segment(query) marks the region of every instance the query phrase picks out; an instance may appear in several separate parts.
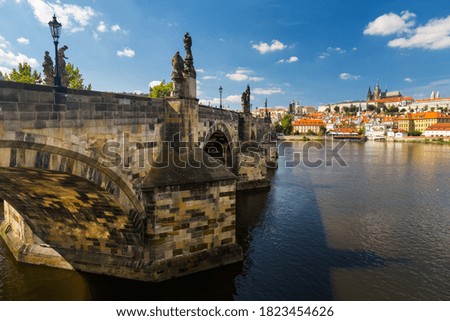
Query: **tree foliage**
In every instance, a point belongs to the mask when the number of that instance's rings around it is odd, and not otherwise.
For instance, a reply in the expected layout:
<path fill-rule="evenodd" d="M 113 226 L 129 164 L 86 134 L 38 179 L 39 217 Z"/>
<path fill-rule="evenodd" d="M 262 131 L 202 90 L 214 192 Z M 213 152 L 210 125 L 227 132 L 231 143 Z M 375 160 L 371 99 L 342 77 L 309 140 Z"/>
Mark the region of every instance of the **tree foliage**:
<path fill-rule="evenodd" d="M 288 135 L 292 133 L 293 128 L 292 123 L 291 116 L 290 114 L 286 114 L 281 120 L 281 124 L 283 133 Z"/>
<path fill-rule="evenodd" d="M 153 98 L 160 98 L 169 97 L 173 87 L 173 83 L 171 82 L 170 82 L 166 84 L 164 80 L 158 85 L 153 86 L 150 90 L 150 97 Z"/>
<path fill-rule="evenodd" d="M 408 132 L 408 136 L 421 136 L 422 132 L 417 130 L 411 130 Z"/>
<path fill-rule="evenodd" d="M 35 84 L 39 83 L 42 81 L 41 76 L 42 75 L 35 70 L 33 71 L 30 65 L 26 63 L 19 63 L 18 68 L 16 69 L 14 68 L 9 75 L 5 74 L 5 76 L 4 74 L 5 80 L 24 83 Z"/>
<path fill-rule="evenodd" d="M 327 130 L 328 129 L 324 126 L 320 126 L 319 129 L 320 127 L 319 131 L 319 135 L 321 135 L 321 136 L 326 134 Z"/>
<path fill-rule="evenodd" d="M 84 86 L 84 80 L 82 75 L 80 72 L 79 68 L 70 63 L 69 62 L 66 66 L 66 70 L 69 84 L 68 83 L 68 88 L 76 89 L 91 90 L 91 84 L 88 84 L 88 86 Z"/>
<path fill-rule="evenodd" d="M 5 80 L 10 81 L 25 83 L 34 84 L 38 84 L 42 83 L 41 74 L 36 71 L 32 69 L 30 65 L 26 63 L 19 63 L 17 70 L 14 68 L 10 74 L 6 74 L 2 75 L 0 72 L 0 76 L 3 76 Z M 84 86 L 84 80 L 79 68 L 70 63 L 66 64 L 66 70 L 68 77 L 69 83 L 68 88 L 78 89 L 91 90 L 91 84 Z"/>

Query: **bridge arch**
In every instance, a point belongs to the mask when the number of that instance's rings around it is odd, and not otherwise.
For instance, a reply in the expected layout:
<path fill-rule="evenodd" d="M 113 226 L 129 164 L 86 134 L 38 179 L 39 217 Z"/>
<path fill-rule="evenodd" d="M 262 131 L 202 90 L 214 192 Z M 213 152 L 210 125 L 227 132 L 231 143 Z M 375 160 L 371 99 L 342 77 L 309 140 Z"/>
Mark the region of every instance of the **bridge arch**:
<path fill-rule="evenodd" d="M 101 190 L 103 190 L 115 197 L 128 214 L 138 230 L 144 229 L 140 221 L 145 216 L 145 209 L 136 192 L 125 174 L 121 172 L 119 168 L 109 168 L 102 165 L 102 158 L 94 151 L 87 150 L 84 146 L 79 146 L 62 142 L 56 139 L 30 133 L 17 135 L 13 137 L 4 137 L 0 142 L 0 168 L 25 168 L 66 173 L 92 182 Z"/>
<path fill-rule="evenodd" d="M 235 144 L 230 133 L 230 131 L 227 126 L 224 122 L 215 122 L 209 129 L 209 130 L 200 146 L 207 154 L 217 159 L 222 162 L 225 166 L 230 168 L 233 167 L 233 162 L 235 150 L 234 151 Z"/>

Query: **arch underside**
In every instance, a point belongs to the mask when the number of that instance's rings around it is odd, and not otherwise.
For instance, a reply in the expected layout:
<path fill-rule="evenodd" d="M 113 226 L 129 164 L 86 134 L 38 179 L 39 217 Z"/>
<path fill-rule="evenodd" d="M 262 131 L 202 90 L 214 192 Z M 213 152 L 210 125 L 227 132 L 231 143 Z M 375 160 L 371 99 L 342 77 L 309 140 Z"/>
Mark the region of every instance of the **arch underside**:
<path fill-rule="evenodd" d="M 144 215 L 145 211 L 143 206 L 137 197 L 136 193 L 125 181 L 126 177 L 122 177 L 123 175 L 101 165 L 100 160 L 69 150 L 33 142 L 17 141 L 0 141 L 0 167 L 23 168 L 31 168 L 47 170 L 66 173 L 92 182 L 100 189 L 106 191 L 119 201 L 120 205 L 125 209 L 138 229 L 142 229 L 141 219 Z"/>
<path fill-rule="evenodd" d="M 209 130 L 202 144 L 202 148 L 207 154 L 223 163 L 226 167 L 231 168 L 233 167 L 233 149 L 234 143 L 230 134 L 228 127 L 222 122 L 218 122 L 213 125 Z"/>
<path fill-rule="evenodd" d="M 98 188 L 94 183 L 76 176 L 65 173 L 45 170 L 25 168 L 0 168 L 0 198 L 6 202 L 16 211 L 31 230 L 33 236 L 27 235 L 16 235 L 16 237 L 21 238 L 24 244 L 41 243 L 57 251 L 69 251 L 95 253 L 122 256 L 133 256 L 135 249 L 139 244 L 139 236 L 136 232 L 124 208 L 107 192 Z M 18 217 L 10 217 L 11 222 L 18 219 Z M 9 224 L 6 220 L 3 224 Z"/>
<path fill-rule="evenodd" d="M 221 131 L 217 131 L 211 135 L 208 140 L 205 144 L 203 149 L 207 154 L 223 163 L 227 167 L 232 167 L 232 153 L 229 142 L 225 134 Z"/>

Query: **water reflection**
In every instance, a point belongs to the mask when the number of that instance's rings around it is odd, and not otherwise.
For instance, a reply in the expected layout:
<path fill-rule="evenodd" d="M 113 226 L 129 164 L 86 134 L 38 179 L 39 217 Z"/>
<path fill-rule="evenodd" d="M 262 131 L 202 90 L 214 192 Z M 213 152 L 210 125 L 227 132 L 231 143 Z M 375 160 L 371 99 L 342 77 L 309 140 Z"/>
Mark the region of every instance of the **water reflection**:
<path fill-rule="evenodd" d="M 250 249 L 246 256 L 243 273 L 236 278 L 236 292 L 235 299 L 242 300 L 331 300 L 336 298 L 333 294 L 331 275 L 332 268 L 372 268 L 386 265 L 388 261 L 371 251 L 362 251 L 342 250 L 331 248 L 328 245 L 320 208 L 315 193 L 315 187 L 311 181 L 308 168 L 302 164 L 294 168 L 287 168 L 281 165 L 273 181 L 273 187 L 268 196 L 262 194 L 259 200 L 254 195 L 251 204 L 265 204 L 263 198 L 267 197 L 267 206 L 264 205 L 263 217 L 250 233 Z M 280 152 L 280 165 L 295 158 L 293 154 L 303 148 L 296 148 L 291 142 L 282 146 Z M 315 147 L 316 155 L 310 155 L 312 159 L 324 159 L 324 154 L 320 154 L 320 150 Z"/>
<path fill-rule="evenodd" d="M 15 300 L 70 300 L 83 299 L 106 300 L 437 300 L 450 300 L 450 290 L 448 286 L 450 259 L 450 198 L 449 146 L 374 143 L 346 144 L 339 153 L 349 166 L 339 166 L 335 161 L 332 166 L 306 167 L 302 162 L 294 168 L 286 168 L 283 164 L 294 157 L 293 153 L 302 151 L 304 143 L 291 143 L 282 145 L 279 169 L 273 172 L 272 189 L 242 193 L 237 198 L 237 240 L 244 250 L 244 262 L 156 284 L 147 283 L 26 265 L 16 263 L 4 245 L 0 245 L 0 299 Z M 310 159 L 324 159 L 327 149 L 311 148 Z"/>

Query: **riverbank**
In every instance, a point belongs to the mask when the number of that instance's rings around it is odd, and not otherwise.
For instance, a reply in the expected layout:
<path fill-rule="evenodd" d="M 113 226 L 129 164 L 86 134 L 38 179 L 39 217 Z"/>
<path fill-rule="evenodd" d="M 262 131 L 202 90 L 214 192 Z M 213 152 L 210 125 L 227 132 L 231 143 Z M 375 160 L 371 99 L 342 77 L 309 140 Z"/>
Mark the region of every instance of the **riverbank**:
<path fill-rule="evenodd" d="M 431 144 L 450 145 L 450 138 L 432 138 L 412 136 L 410 137 L 405 137 L 398 139 L 387 137 L 386 140 L 382 140 L 379 142 L 386 142 L 407 143 L 418 143 Z M 282 137 L 278 137 L 278 141 L 324 141 L 326 136 L 313 136 L 291 135 L 286 135 Z"/>
<path fill-rule="evenodd" d="M 420 137 L 416 137 L 412 136 L 414 137 L 406 137 L 399 139 L 387 139 L 387 142 L 411 143 L 415 143 L 434 144 L 439 144 L 443 145 L 446 144 L 450 144 L 450 138 L 434 138 Z"/>
<path fill-rule="evenodd" d="M 279 141 L 323 141 L 325 140 L 325 136 L 315 136 L 307 135 L 309 136 L 303 135 L 285 135 L 283 136 L 278 138 Z"/>

